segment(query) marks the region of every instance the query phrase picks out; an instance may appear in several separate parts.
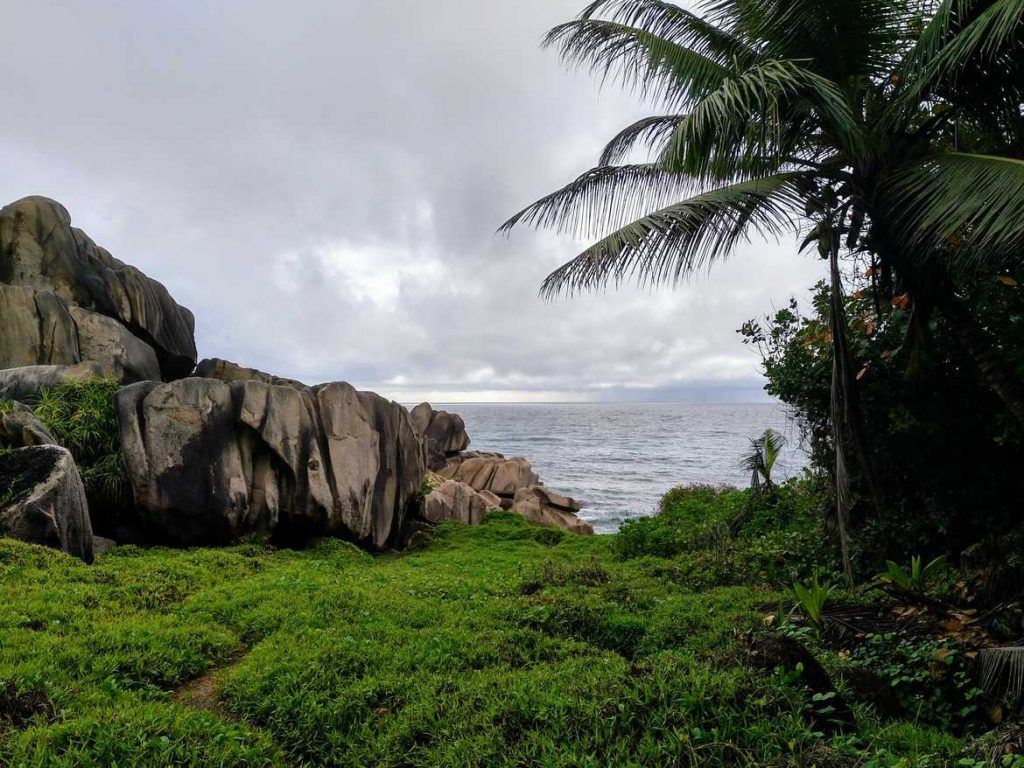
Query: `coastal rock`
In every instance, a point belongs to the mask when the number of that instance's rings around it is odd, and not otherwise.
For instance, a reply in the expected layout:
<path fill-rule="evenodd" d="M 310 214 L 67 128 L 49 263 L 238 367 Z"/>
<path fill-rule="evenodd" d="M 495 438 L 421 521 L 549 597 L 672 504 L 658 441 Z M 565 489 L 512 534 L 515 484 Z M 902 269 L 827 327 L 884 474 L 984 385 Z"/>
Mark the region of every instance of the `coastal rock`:
<path fill-rule="evenodd" d="M 58 445 L 58 442 L 49 431 L 31 412 L 23 410 L 16 410 L 12 412 L 0 414 L 0 447 L 18 448 L 48 445 Z"/>
<path fill-rule="evenodd" d="M 544 525 L 556 527 L 576 534 L 589 535 L 594 533 L 592 526 L 576 517 L 582 505 L 576 501 L 541 486 L 522 487 L 516 492 L 512 510 L 531 521 Z"/>
<path fill-rule="evenodd" d="M 144 538 L 181 545 L 226 543 L 250 532 L 269 533 L 283 542 L 300 542 L 315 536 L 344 536 L 372 549 L 382 549 L 392 543 L 418 490 L 425 469 L 422 448 L 405 409 L 374 394 L 358 392 L 348 384 L 334 383 L 304 390 L 249 380 L 229 382 L 189 377 L 169 384 L 142 383 L 123 388 L 116 397 L 122 449 Z"/>
<path fill-rule="evenodd" d="M 68 306 L 78 306 L 114 319 L 155 350 L 163 378 L 173 379 L 188 375 L 195 366 L 194 318 L 190 312 L 176 303 L 163 285 L 149 278 L 137 269 L 125 264 L 97 245 L 82 231 L 71 226 L 70 216 L 64 207 L 49 198 L 35 196 L 25 198 L 0 209 L 0 283 L 52 292 Z M 52 360 L 53 365 L 78 361 Z"/>
<path fill-rule="evenodd" d="M 112 318 L 71 305 L 69 312 L 75 323 L 82 360 L 96 361 L 107 367 L 121 383 L 131 383 L 139 381 L 159 381 L 161 377 L 160 365 L 153 348 L 129 332 L 127 328 Z"/>
<path fill-rule="evenodd" d="M 479 524 L 490 507 L 484 497 L 465 483 L 448 480 L 426 496 L 423 516 L 428 522 L 436 524 L 449 520 L 455 520 L 470 525 Z"/>
<path fill-rule="evenodd" d="M 22 400 L 37 395 L 41 390 L 72 382 L 80 382 L 100 378 L 111 378 L 115 373 L 108 367 L 93 360 L 72 365 L 42 365 L 0 370 L 0 399 Z"/>
<path fill-rule="evenodd" d="M 465 450 L 470 445 L 470 439 L 466 431 L 465 424 L 461 416 L 444 411 L 435 411 L 429 403 L 425 402 L 415 407 L 410 413 L 415 430 L 425 439 L 428 456 L 428 465 L 431 470 L 437 471 L 443 469 L 448 458 Z"/>
<path fill-rule="evenodd" d="M 465 483 L 477 491 L 489 491 L 504 499 L 513 499 L 519 489 L 537 485 L 541 483 L 528 460 L 522 457 L 506 458 L 502 454 L 491 453 L 465 452 L 449 459 L 444 469 L 438 473 L 443 477 Z"/>
<path fill-rule="evenodd" d="M 215 379 L 228 383 L 236 381 L 257 381 L 278 386 L 285 386 L 297 389 L 305 389 L 306 385 L 298 381 L 280 377 L 254 369 L 243 367 L 233 362 L 217 358 L 200 360 L 192 376 L 199 378 Z"/>
<path fill-rule="evenodd" d="M 93 560 L 93 537 L 84 488 L 79 472 L 70 453 L 64 448 L 49 445 L 23 448 L 0 455 L 0 487 L 5 489 L 0 505 L 0 534 L 31 543 L 55 548 L 89 562 Z"/>
<path fill-rule="evenodd" d="M 503 503 L 500 497 L 488 490 L 479 491 L 479 497 L 485 502 L 485 510 L 489 511 L 503 508 Z"/>

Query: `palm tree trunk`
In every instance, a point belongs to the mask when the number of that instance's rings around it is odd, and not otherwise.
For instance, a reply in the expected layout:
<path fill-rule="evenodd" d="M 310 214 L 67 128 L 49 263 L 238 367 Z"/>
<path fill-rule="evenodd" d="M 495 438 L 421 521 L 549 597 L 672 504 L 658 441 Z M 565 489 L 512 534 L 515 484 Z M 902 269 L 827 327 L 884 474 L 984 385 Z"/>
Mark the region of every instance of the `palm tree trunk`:
<path fill-rule="evenodd" d="M 850 485 L 847 435 L 852 436 L 857 458 L 868 481 L 876 513 L 880 515 L 883 509 L 879 487 L 863 424 L 856 381 L 848 346 L 848 331 L 839 263 L 839 234 L 832 228 L 829 252 L 830 272 L 830 320 L 832 336 L 833 364 L 830 406 L 836 464 L 835 469 L 837 520 L 844 574 L 849 585 L 854 585 L 849 543 L 850 514 L 852 503 Z"/>

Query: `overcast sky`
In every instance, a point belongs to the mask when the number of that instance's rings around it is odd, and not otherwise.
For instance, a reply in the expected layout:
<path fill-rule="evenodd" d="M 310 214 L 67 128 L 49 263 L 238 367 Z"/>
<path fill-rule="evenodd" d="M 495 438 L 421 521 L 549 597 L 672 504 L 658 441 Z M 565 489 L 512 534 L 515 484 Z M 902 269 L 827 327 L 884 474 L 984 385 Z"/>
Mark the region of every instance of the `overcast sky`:
<path fill-rule="evenodd" d="M 536 293 L 543 277 L 586 245 L 553 233 L 522 230 L 500 239 L 493 232 L 511 213 L 593 165 L 605 138 L 646 111 L 638 101 L 583 74 L 565 71 L 554 53 L 537 45 L 544 30 L 577 12 L 585 0 L 304 0 L 297 2 L 122 0 L 8 0 L 0 33 L 0 66 L 6 75 L 0 127 L 0 197 L 5 203 L 30 194 L 43 194 L 65 203 L 75 223 L 117 256 L 165 283 L 178 301 L 195 311 L 200 356 L 225 358 L 311 383 L 339 379 L 403 400 L 755 400 L 762 397 L 757 358 L 734 331 L 745 319 L 767 313 L 820 279 L 820 263 L 796 254 L 795 244 L 752 242 L 712 273 L 678 289 L 650 292 L 627 289 L 578 299 L 543 302 Z"/>

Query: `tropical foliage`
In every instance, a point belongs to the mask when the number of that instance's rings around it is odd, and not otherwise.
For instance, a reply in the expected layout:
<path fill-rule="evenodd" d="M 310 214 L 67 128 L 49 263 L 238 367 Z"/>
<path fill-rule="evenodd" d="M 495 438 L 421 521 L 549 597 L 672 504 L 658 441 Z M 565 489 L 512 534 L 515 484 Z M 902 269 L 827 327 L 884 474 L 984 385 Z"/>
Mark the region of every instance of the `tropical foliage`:
<path fill-rule="evenodd" d="M 850 530 L 885 516 L 890 504 L 865 427 L 859 379 L 865 375 L 851 346 L 845 279 L 866 273 L 875 329 L 885 326 L 895 308 L 904 334 L 888 352 L 907 377 L 916 377 L 932 346 L 933 323 L 940 314 L 972 369 L 1018 423 L 1024 423 L 1024 389 L 997 333 L 974 310 L 967 295 L 971 283 L 1016 265 L 1024 240 L 1024 55 L 1021 0 L 770 0 L 754 3 L 706 0 L 691 10 L 660 0 L 594 0 L 574 19 L 553 29 L 545 40 L 569 63 L 635 89 L 654 104 L 658 113 L 628 126 L 607 144 L 597 167 L 514 215 L 503 228 L 532 223 L 599 240 L 546 278 L 542 293 L 576 292 L 631 280 L 645 285 L 674 284 L 724 259 L 751 236 L 792 237 L 827 263 L 828 301 L 822 312 L 828 344 L 829 407 L 828 470 L 835 484 L 835 525 L 848 578 L 852 579 Z"/>

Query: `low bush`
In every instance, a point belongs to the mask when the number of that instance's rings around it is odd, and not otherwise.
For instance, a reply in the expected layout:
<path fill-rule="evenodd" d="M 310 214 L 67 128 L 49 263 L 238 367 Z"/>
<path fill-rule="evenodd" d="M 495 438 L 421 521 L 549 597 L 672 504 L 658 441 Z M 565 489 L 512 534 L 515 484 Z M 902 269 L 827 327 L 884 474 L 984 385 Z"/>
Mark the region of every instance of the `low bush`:
<path fill-rule="evenodd" d="M 74 382 L 44 390 L 28 403 L 33 413 L 47 428 L 62 446 L 72 453 L 80 470 L 92 511 L 102 520 L 105 512 L 117 511 L 124 507 L 129 491 L 127 478 L 119 443 L 118 426 L 114 397 L 121 385 L 110 379 L 98 379 L 85 382 Z M 13 410 L 14 404 L 10 401 L 0 401 L 0 411 Z"/>

